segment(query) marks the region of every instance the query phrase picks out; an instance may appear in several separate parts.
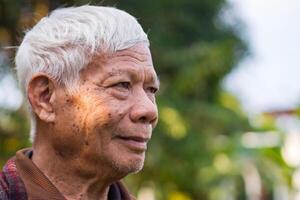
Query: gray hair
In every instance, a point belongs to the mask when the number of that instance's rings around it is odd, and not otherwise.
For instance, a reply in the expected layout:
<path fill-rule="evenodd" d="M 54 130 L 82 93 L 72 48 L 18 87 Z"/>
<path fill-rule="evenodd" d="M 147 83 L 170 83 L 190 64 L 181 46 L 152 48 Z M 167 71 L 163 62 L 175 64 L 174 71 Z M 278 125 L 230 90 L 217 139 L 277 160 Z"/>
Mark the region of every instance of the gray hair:
<path fill-rule="evenodd" d="M 112 52 L 129 48 L 140 42 L 145 42 L 149 45 L 147 36 L 140 25 L 134 17 L 123 11 L 112 7 L 106 7 L 85 5 L 78 7 L 61 8 L 53 11 L 49 16 L 43 18 L 30 30 L 26 32 L 24 39 L 18 49 L 15 60 L 18 78 L 21 88 L 24 93 L 27 100 L 27 89 L 29 81 L 34 74 L 41 72 L 45 73 L 62 85 L 71 90 L 75 86 L 79 79 L 79 72 L 89 64 L 94 55 L 101 53 Z M 35 136 L 36 122 L 35 114 L 32 111 L 30 104 L 27 101 L 31 117 L 31 127 L 30 138 L 32 142 Z"/>

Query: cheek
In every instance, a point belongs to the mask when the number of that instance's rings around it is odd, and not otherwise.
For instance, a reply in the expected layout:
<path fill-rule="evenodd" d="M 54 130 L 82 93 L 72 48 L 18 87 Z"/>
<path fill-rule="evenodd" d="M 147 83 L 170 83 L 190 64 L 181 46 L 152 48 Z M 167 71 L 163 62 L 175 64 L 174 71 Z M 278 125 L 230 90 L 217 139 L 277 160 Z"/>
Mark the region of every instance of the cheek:
<path fill-rule="evenodd" d="M 118 125 L 118 116 L 122 114 L 115 109 L 117 108 L 113 102 L 113 99 L 109 98 L 102 99 L 98 97 L 99 98 L 94 98 L 90 97 L 89 99 L 85 98 L 84 103 L 79 106 L 78 114 L 77 119 L 77 123 L 80 128 L 81 133 L 83 137 L 82 139 L 85 140 L 85 144 L 92 147 L 96 145 L 97 148 L 101 147 L 101 148 L 105 146 L 109 141 L 112 136 L 113 136 L 114 130 Z"/>
<path fill-rule="evenodd" d="M 109 95 L 105 94 L 102 90 L 102 95 L 97 94 L 91 95 L 92 94 L 79 95 L 67 101 L 65 105 L 60 106 L 58 114 L 59 117 L 57 123 L 59 129 L 66 134 L 69 134 L 69 140 L 76 140 L 71 136 L 75 136 L 80 139 L 75 143 L 82 143 L 83 140 L 84 143 L 91 142 L 91 140 L 100 135 L 102 138 L 105 131 L 107 135 L 115 130 L 114 129 L 118 128 L 119 121 L 123 119 L 128 112 L 128 106 L 124 100 L 119 100 Z"/>
<path fill-rule="evenodd" d="M 91 98 L 87 106 L 86 107 L 88 118 L 87 117 L 87 122 L 91 125 L 94 123 L 98 124 L 98 126 L 105 127 L 103 128 L 113 126 L 128 113 L 128 105 L 126 104 L 127 100 L 120 100 L 112 96 L 108 95 L 100 100 L 99 101 L 100 98 Z"/>
<path fill-rule="evenodd" d="M 109 107 L 108 107 L 102 102 L 97 101 L 93 101 L 88 105 L 80 112 L 81 117 L 80 122 L 86 133 L 87 134 L 91 134 L 89 133 L 94 131 L 92 130 L 99 128 L 103 128 L 109 126 L 111 121 L 112 121 L 113 115 L 112 117 L 113 114 Z"/>
<path fill-rule="evenodd" d="M 58 124 L 53 128 L 55 133 L 52 138 L 52 143 L 55 150 L 58 155 L 65 158 L 78 154 L 81 150 L 84 144 L 84 142 L 82 139 L 82 135 L 80 129 L 80 127 L 74 122 L 72 123 Z"/>

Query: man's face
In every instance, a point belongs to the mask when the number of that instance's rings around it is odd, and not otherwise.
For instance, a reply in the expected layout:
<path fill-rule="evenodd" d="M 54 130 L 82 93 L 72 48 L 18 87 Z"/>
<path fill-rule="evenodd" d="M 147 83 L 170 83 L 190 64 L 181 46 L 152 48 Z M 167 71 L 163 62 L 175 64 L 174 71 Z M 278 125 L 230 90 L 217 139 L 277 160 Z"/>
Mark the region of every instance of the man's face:
<path fill-rule="evenodd" d="M 57 154 L 67 159 L 76 160 L 78 166 L 85 167 L 92 170 L 91 166 L 97 167 L 102 166 L 116 170 L 118 170 L 124 174 L 137 171 L 141 169 L 143 165 L 148 142 L 151 137 L 152 131 L 156 125 L 158 116 L 157 108 L 155 100 L 155 93 L 159 86 L 157 76 L 153 67 L 150 51 L 146 45 L 141 43 L 125 50 L 119 51 L 113 54 L 96 58 L 88 67 L 81 72 L 81 83 L 78 90 L 74 94 L 70 95 L 62 90 L 57 92 L 56 117 L 54 128 L 55 132 L 52 142 Z"/>

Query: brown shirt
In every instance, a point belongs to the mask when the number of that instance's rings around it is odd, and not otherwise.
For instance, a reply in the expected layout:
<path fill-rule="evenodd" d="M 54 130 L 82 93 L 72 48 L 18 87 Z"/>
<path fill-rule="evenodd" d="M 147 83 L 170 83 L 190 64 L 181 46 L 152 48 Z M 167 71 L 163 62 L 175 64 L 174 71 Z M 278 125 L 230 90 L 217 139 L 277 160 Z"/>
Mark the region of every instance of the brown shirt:
<path fill-rule="evenodd" d="M 30 159 L 30 154 L 32 154 L 32 149 L 24 149 L 17 152 L 15 159 L 17 170 L 25 186 L 28 199 L 33 200 L 51 199 L 52 200 L 64 200 L 66 199 L 59 191 L 50 181 L 39 169 Z M 121 182 L 117 181 L 111 185 L 109 191 L 108 196 L 108 200 L 136 200 L 132 195 L 130 195 L 128 191 Z"/>

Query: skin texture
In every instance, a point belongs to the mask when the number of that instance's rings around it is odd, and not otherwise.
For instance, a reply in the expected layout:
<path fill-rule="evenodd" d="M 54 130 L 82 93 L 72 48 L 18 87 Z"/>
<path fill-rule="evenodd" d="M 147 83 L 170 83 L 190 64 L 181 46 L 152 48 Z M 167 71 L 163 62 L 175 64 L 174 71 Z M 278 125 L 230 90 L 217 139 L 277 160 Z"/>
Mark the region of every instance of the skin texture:
<path fill-rule="evenodd" d="M 28 87 L 28 98 L 37 117 L 37 132 L 33 147 L 34 148 L 33 161 L 54 184 L 67 199 L 107 199 L 107 193 L 110 184 L 133 172 L 138 172 L 143 166 L 148 141 L 151 137 L 152 131 L 156 125 L 158 117 L 157 107 L 155 101 L 155 93 L 158 89 L 159 83 L 152 62 L 150 51 L 146 44 L 140 43 L 128 49 L 96 57 L 80 74 L 80 83 L 77 89 L 71 94 L 47 75 L 40 73 L 32 77 Z"/>

